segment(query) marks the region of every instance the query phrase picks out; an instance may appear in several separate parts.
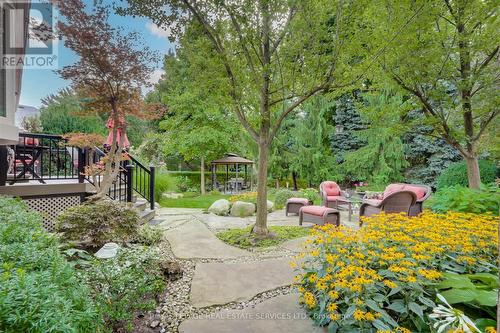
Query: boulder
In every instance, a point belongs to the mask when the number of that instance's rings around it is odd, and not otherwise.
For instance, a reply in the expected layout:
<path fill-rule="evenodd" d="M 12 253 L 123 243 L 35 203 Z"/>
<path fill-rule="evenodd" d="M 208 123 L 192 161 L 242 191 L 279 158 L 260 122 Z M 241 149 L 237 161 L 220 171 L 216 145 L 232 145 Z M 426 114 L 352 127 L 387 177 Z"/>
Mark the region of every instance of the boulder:
<path fill-rule="evenodd" d="M 227 216 L 229 212 L 231 207 L 229 201 L 225 199 L 220 199 L 216 201 L 209 207 L 208 211 L 216 215 L 223 216 Z"/>
<path fill-rule="evenodd" d="M 270 213 L 274 210 L 274 203 L 271 201 L 267 200 L 267 212 Z"/>
<path fill-rule="evenodd" d="M 255 205 L 252 203 L 245 202 L 241 201 L 236 201 L 232 206 L 230 211 L 230 215 L 236 217 L 245 217 L 250 216 L 254 214 L 256 210 Z"/>

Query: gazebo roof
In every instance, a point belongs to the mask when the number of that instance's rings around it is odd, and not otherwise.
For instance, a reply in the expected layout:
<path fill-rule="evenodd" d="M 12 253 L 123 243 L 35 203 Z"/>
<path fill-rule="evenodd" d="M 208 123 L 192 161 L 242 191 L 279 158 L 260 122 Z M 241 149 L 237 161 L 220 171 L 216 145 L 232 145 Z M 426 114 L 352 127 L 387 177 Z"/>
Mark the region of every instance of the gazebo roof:
<path fill-rule="evenodd" d="M 237 155 L 233 154 L 227 154 L 226 157 L 216 160 L 215 160 L 211 162 L 212 164 L 225 165 L 245 164 L 249 165 L 250 164 L 254 164 L 254 161 L 246 159 Z"/>

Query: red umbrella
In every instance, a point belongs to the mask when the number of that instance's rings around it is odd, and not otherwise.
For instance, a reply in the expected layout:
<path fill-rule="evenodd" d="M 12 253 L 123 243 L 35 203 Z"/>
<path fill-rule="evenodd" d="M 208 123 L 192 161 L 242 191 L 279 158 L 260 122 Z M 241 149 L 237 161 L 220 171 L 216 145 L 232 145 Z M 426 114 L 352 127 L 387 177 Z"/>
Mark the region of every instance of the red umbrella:
<path fill-rule="evenodd" d="M 125 123 L 125 119 L 122 117 L 120 117 L 118 126 L 117 130 L 116 139 L 117 145 L 119 144 L 122 136 L 123 134 L 123 148 L 129 148 L 130 144 L 126 133 L 122 131 Z M 105 143 L 105 146 L 110 147 L 112 146 L 113 140 L 113 135 L 114 121 L 111 116 L 107 122 L 106 126 L 109 130 L 109 134 Z"/>

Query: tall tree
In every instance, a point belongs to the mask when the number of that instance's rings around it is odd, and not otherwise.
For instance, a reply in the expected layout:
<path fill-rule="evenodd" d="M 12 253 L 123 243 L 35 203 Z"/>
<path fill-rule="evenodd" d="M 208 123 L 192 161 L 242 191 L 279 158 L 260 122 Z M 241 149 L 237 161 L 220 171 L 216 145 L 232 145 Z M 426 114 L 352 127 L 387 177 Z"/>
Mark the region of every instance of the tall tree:
<path fill-rule="evenodd" d="M 478 165 L 478 143 L 489 126 L 499 127 L 498 114 L 500 113 L 498 87 L 500 77 L 499 54 L 500 40 L 498 14 L 498 2 L 478 0 L 437 1 L 419 0 L 391 0 L 383 6 L 373 6 L 373 32 L 367 44 L 376 47 L 395 31 L 402 31 L 391 46 L 392 51 L 380 58 L 380 66 L 392 83 L 412 96 L 415 101 L 421 106 L 434 129 L 433 135 L 439 136 L 458 150 L 466 162 L 469 185 L 472 188 L 480 188 L 480 173 Z M 410 24 L 404 24 L 408 17 L 416 17 Z"/>
<path fill-rule="evenodd" d="M 322 91 L 336 89 L 346 85 L 360 59 L 353 58 L 360 46 L 357 35 L 362 33 L 360 26 L 355 23 L 364 7 L 362 2 L 315 0 L 296 1 L 280 0 L 203 1 L 191 0 L 127 0 L 129 6 L 124 12 L 129 14 L 147 16 L 157 25 L 169 28 L 179 35 L 188 22 L 194 20 L 200 25 L 208 41 L 206 47 L 198 52 L 209 55 L 213 52 L 215 56 L 205 62 L 208 68 L 216 68 L 225 75 L 227 92 L 231 99 L 231 108 L 245 129 L 259 146 L 257 188 L 257 219 L 253 231 L 260 236 L 267 236 L 267 190 L 268 162 L 270 146 L 284 119 L 306 100 Z"/>
<path fill-rule="evenodd" d="M 104 171 L 99 173 L 103 180 L 98 188 L 94 200 L 103 197 L 118 174 L 124 144 L 123 135 L 117 140 L 118 126 L 123 132 L 127 131 L 125 118 L 127 114 L 138 113 L 143 110 L 140 87 L 148 85 L 148 81 L 151 71 L 149 65 L 154 59 L 154 54 L 147 48 L 143 47 L 137 49 L 139 37 L 136 33 L 123 34 L 109 24 L 109 7 L 96 2 L 88 12 L 83 0 L 52 0 L 59 10 L 64 19 L 58 22 L 58 31 L 64 38 L 64 45 L 76 53 L 79 57 L 76 63 L 64 67 L 57 71 L 63 79 L 70 80 L 74 88 L 89 97 L 86 107 L 95 111 L 108 112 L 115 125 L 112 131 L 112 144 L 105 162 Z"/>
<path fill-rule="evenodd" d="M 404 152 L 404 147 L 400 137 L 404 128 L 400 125 L 401 119 L 400 115 L 405 113 L 407 108 L 400 95 L 395 95 L 389 92 L 373 92 L 364 96 L 366 106 L 358 108 L 365 123 L 369 124 L 366 129 L 358 131 L 357 135 L 366 140 L 367 144 L 361 148 L 355 151 L 346 154 L 343 166 L 347 174 L 360 180 L 366 180 L 379 184 L 386 184 L 390 182 L 398 181 L 402 180 L 402 174 L 403 170 L 408 164 L 405 159 Z"/>
<path fill-rule="evenodd" d="M 205 164 L 211 160 L 222 156 L 226 153 L 238 150 L 238 138 L 240 129 L 234 116 L 227 108 L 227 103 L 223 94 L 217 94 L 217 90 L 221 88 L 213 76 L 217 74 L 208 72 L 202 68 L 204 55 L 198 53 L 198 44 L 205 42 L 203 37 L 201 41 L 198 33 L 194 32 L 183 37 L 175 55 L 167 55 L 165 62 L 165 72 L 164 79 L 157 85 L 157 89 L 163 103 L 168 106 L 169 111 L 159 126 L 168 133 L 165 151 L 168 153 L 179 152 L 185 160 L 200 160 L 200 192 L 205 195 Z M 211 82 L 214 86 L 208 86 L 203 82 Z M 190 27 L 191 30 L 197 27 Z"/>
<path fill-rule="evenodd" d="M 358 106 L 362 101 L 361 93 L 357 91 L 352 92 L 346 93 L 335 99 L 333 120 L 335 128 L 331 135 L 331 142 L 332 150 L 338 163 L 342 163 L 346 153 L 354 151 L 366 145 L 366 140 L 355 133 L 366 128 L 357 109 Z"/>

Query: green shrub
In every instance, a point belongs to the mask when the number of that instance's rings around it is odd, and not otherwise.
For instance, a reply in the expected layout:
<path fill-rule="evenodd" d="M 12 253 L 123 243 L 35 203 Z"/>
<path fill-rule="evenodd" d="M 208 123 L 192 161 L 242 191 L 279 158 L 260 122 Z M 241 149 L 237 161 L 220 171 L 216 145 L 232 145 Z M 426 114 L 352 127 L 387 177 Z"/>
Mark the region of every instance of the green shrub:
<path fill-rule="evenodd" d="M 155 202 L 159 202 L 163 193 L 168 192 L 173 192 L 177 190 L 177 179 L 167 172 L 161 171 L 160 171 L 156 173 L 155 178 Z"/>
<path fill-rule="evenodd" d="M 467 170 L 465 161 L 461 161 L 455 163 L 451 165 L 438 177 L 437 182 L 437 188 L 439 189 L 456 185 L 468 186 Z M 499 175 L 497 166 L 496 166 L 495 162 L 487 160 L 479 160 L 479 166 L 482 184 L 486 184 L 493 183 L 498 175 Z"/>
<path fill-rule="evenodd" d="M 163 237 L 163 231 L 161 228 L 149 225 L 150 224 L 145 224 L 138 229 L 138 232 L 135 240 L 139 243 L 141 244 L 150 246 L 153 245 L 160 243 Z"/>
<path fill-rule="evenodd" d="M 177 187 L 180 192 L 186 192 L 192 188 L 192 181 L 186 176 L 178 176 L 180 177 L 176 177 Z"/>
<path fill-rule="evenodd" d="M 90 297 L 88 288 L 79 282 L 73 269 L 59 252 L 57 239 L 43 230 L 41 218 L 38 214 L 27 211 L 27 207 L 22 202 L 9 198 L 0 198 L 0 332 L 103 332 L 103 322 Z"/>
<path fill-rule="evenodd" d="M 276 192 L 275 197 L 275 205 L 276 209 L 282 209 L 286 203 L 286 201 L 290 198 L 300 196 L 300 192 L 295 192 L 288 189 L 281 189 Z"/>
<path fill-rule="evenodd" d="M 108 242 L 127 242 L 133 239 L 137 233 L 139 225 L 139 218 L 135 209 L 124 204 L 106 199 L 95 202 L 89 202 L 69 208 L 59 216 L 56 228 L 66 240 L 79 241 L 89 246 L 98 247 Z"/>
<path fill-rule="evenodd" d="M 489 212 L 496 214 L 498 214 L 500 198 L 500 191 L 495 185 L 489 187 L 483 186 L 481 190 L 470 189 L 469 187 L 455 186 L 439 189 L 428 201 L 425 205 L 432 210 L 439 213 L 445 213 L 448 211 L 453 211 L 467 213 L 477 213 L 477 214 Z"/>
<path fill-rule="evenodd" d="M 312 202 L 318 201 L 320 199 L 319 192 L 317 189 L 313 188 L 308 188 L 304 189 L 301 189 L 299 192 L 299 196 L 305 198 L 306 198 Z"/>
<path fill-rule="evenodd" d="M 104 314 L 104 318 L 108 326 L 116 330 L 123 326 L 130 331 L 132 330 L 132 320 L 136 311 L 146 311 L 154 309 L 156 304 L 155 298 L 164 288 L 163 273 L 160 267 L 158 258 L 161 256 L 157 250 L 148 248 L 138 247 L 120 250 L 115 258 L 103 260 L 93 259 L 90 265 L 80 272 L 80 277 L 91 288 L 91 292 L 100 311 Z"/>

